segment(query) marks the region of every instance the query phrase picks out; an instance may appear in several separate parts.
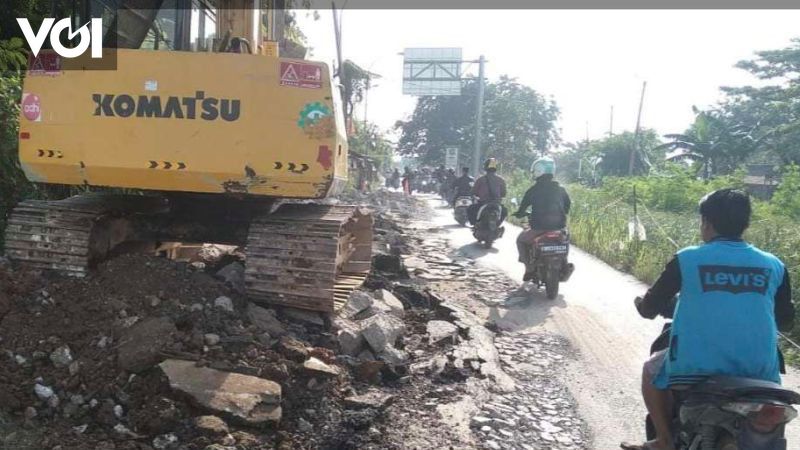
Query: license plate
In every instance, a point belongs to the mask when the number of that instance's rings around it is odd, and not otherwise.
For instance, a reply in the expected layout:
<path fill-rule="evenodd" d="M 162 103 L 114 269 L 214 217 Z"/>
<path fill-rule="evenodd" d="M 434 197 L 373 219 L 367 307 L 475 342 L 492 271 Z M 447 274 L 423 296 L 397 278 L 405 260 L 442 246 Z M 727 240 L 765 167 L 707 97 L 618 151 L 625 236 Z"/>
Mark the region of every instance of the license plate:
<path fill-rule="evenodd" d="M 568 245 L 546 245 L 539 247 L 542 253 L 554 254 L 558 254 L 567 253 L 568 249 Z"/>

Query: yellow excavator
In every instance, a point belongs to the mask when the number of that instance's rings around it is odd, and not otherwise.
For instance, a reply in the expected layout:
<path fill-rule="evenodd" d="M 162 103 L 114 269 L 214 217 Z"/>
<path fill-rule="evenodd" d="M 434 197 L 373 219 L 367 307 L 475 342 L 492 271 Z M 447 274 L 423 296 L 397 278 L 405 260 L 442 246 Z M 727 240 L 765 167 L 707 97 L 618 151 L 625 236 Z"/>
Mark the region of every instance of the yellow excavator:
<path fill-rule="evenodd" d="M 19 264 L 78 277 L 87 275 L 93 266 L 127 243 L 183 242 L 231 244 L 246 248 L 245 283 L 248 296 L 253 300 L 323 312 L 333 312 L 363 280 L 371 267 L 372 215 L 355 207 L 329 204 L 319 201 L 340 192 L 347 180 L 348 151 L 340 90 L 326 64 L 306 60 L 280 38 L 284 21 L 281 8 L 258 9 L 258 0 L 79 0 L 77 24 L 93 17 L 103 19 L 105 47 L 103 60 L 82 57 L 67 60 L 43 51 L 30 65 L 25 81 L 20 117 L 19 159 L 27 177 L 31 182 L 86 187 L 84 194 L 58 201 L 24 201 L 11 212 L 6 232 L 7 255 Z M 279 58 L 282 50 L 301 57 Z"/>

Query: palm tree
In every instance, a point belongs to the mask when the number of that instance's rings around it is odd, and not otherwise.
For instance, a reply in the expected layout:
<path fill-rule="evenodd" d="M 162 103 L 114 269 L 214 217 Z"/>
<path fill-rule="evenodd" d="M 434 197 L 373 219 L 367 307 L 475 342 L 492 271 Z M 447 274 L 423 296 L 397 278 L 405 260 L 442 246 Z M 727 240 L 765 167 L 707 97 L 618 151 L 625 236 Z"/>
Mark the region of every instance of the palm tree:
<path fill-rule="evenodd" d="M 740 124 L 729 124 L 722 118 L 710 112 L 700 110 L 693 106 L 696 117 L 690 129 L 684 134 L 668 134 L 664 137 L 673 141 L 661 145 L 655 148 L 673 151 L 665 158 L 672 162 L 686 161 L 698 163 L 703 172 L 703 178 L 707 179 L 721 170 L 730 171 L 758 149 L 771 134 L 767 133 L 757 139 L 754 134 L 759 124 L 750 127 Z"/>

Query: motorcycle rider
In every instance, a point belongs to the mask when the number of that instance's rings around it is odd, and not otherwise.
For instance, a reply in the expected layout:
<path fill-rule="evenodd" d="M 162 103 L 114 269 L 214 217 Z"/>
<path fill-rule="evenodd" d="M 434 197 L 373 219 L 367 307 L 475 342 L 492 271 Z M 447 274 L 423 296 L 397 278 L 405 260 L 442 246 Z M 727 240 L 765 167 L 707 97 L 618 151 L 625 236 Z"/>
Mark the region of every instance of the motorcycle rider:
<path fill-rule="evenodd" d="M 453 198 L 454 200 L 460 197 L 471 197 L 474 179 L 469 175 L 469 167 L 462 167 L 462 172 L 461 176 L 455 179 L 451 185 L 451 189 L 453 193 Z"/>
<path fill-rule="evenodd" d="M 534 162 L 531 167 L 535 183 L 526 191 L 514 216 L 520 218 L 524 218 L 530 206 L 531 212 L 529 219 L 530 228 L 521 232 L 516 241 L 519 255 L 519 261 L 525 264 L 529 261 L 529 251 L 536 237 L 546 231 L 560 230 L 566 228 L 566 221 L 571 205 L 571 200 L 565 189 L 554 179 L 555 169 L 555 161 L 549 157 L 542 157 Z M 527 281 L 531 278 L 532 274 L 526 271 L 523 280 Z"/>
<path fill-rule="evenodd" d="M 446 200 L 451 207 L 455 199 L 452 197 L 453 185 L 457 177 L 453 168 L 448 168 L 445 174 L 445 178 L 444 182 L 440 186 L 440 194 L 444 200 Z"/>
<path fill-rule="evenodd" d="M 477 222 L 477 215 L 481 207 L 488 203 L 494 202 L 499 203 L 506 195 L 506 184 L 504 179 L 496 174 L 497 170 L 497 162 L 495 158 L 488 158 L 484 164 L 484 169 L 486 174 L 478 178 L 475 182 L 473 186 L 472 192 L 477 201 L 470 207 L 468 214 L 470 223 L 473 225 Z M 501 222 L 504 221 L 507 215 L 507 209 L 501 203 Z"/>
<path fill-rule="evenodd" d="M 414 174 L 409 166 L 405 166 L 402 181 L 403 190 L 406 195 L 411 195 L 413 194 L 415 174 Z"/>
<path fill-rule="evenodd" d="M 654 353 L 644 366 L 642 378 L 642 391 L 645 404 L 655 427 L 657 438 L 642 445 L 621 444 L 623 449 L 643 450 L 674 450 L 671 428 L 673 398 L 670 389 L 700 382 L 713 374 L 764 380 L 780 383 L 780 356 L 777 347 L 777 332 L 792 329 L 795 313 L 791 298 L 789 273 L 778 258 L 753 246 L 742 239 L 742 234 L 749 225 L 751 214 L 750 198 L 745 193 L 732 189 L 720 189 L 709 194 L 700 201 L 701 233 L 704 244 L 679 251 L 644 297 L 636 300 L 636 306 L 641 316 L 652 319 L 661 314 L 674 312 L 668 348 Z M 677 305 L 673 305 L 673 297 L 679 293 Z"/>

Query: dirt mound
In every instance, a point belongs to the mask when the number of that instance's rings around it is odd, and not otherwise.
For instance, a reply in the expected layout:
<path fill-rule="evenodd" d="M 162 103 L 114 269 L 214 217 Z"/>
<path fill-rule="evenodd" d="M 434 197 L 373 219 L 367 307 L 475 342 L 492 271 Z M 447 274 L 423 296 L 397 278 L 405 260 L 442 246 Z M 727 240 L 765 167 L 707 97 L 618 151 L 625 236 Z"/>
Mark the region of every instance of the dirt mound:
<path fill-rule="evenodd" d="M 122 255 L 103 264 L 87 279 L 45 278 L 39 274 L 0 268 L 0 401 L 0 410 L 23 424 L 27 434 L 37 448 L 85 449 L 92 448 L 178 448 L 178 444 L 201 449 L 213 444 L 240 445 L 244 448 L 272 448 L 276 443 L 292 441 L 293 419 L 303 414 L 308 422 L 315 420 L 303 411 L 311 410 L 323 422 L 347 420 L 340 411 L 328 415 L 323 399 L 336 409 L 340 379 L 328 381 L 310 374 L 298 363 L 281 355 L 278 336 L 270 336 L 248 320 L 246 300 L 209 274 L 165 259 L 138 255 Z M 282 384 L 285 424 L 257 431 L 219 413 L 230 427 L 232 433 L 210 437 L 191 420 L 210 412 L 196 407 L 192 399 L 176 394 L 157 364 L 168 357 L 194 361 L 199 366 L 271 379 Z M 300 323 L 284 322 L 284 326 L 297 342 L 315 354 L 332 354 L 330 350 L 316 347 L 331 342 L 330 335 Z M 337 424 L 333 429 L 346 430 Z"/>
<path fill-rule="evenodd" d="M 442 383 L 450 390 L 457 389 L 444 363 L 440 371 L 431 361 L 439 361 L 446 350 L 440 345 L 428 345 L 424 337 L 427 321 L 440 318 L 434 308 L 439 304 L 409 277 L 400 255 L 406 253 L 409 245 L 403 230 L 395 224 L 396 217 L 411 217 L 421 206 L 415 199 L 379 192 L 371 198 L 376 217 L 376 265 L 364 289 L 389 292 L 381 297 L 389 310 L 374 308 L 368 314 L 389 314 L 392 291 L 407 310 L 401 319 L 407 332 L 390 350 L 397 363 L 388 364 L 385 355 L 362 351 L 357 356 L 341 354 L 339 335 L 327 328 L 333 320 L 253 305 L 242 295 L 241 266 L 231 254 L 228 260 L 178 262 L 141 255 L 121 255 L 98 266 L 86 279 L 67 279 L 34 272 L 14 271 L 0 259 L 0 448 L 185 450 L 256 449 L 384 450 L 404 448 L 409 432 L 431 448 L 446 448 L 454 439 L 443 427 L 429 400 Z M 353 399 L 376 388 L 398 399 L 388 410 L 385 406 L 364 409 L 353 407 Z M 219 371 L 244 375 L 227 377 L 240 383 L 220 381 L 215 399 L 206 395 L 207 378 L 200 374 L 219 376 Z M 246 390 L 258 384 L 246 377 L 259 377 L 279 384 L 268 396 Z M 219 406 L 220 397 L 241 408 L 238 414 Z M 421 369 L 414 373 L 409 367 L 422 361 Z"/>

